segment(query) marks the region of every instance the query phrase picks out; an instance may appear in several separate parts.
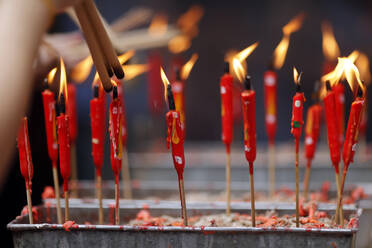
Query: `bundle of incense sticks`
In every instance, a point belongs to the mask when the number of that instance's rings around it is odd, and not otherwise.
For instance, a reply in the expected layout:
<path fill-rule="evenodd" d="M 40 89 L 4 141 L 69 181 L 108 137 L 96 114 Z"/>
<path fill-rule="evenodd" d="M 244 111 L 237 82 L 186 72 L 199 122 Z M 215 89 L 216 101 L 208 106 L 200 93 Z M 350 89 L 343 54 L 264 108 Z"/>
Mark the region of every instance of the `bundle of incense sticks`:
<path fill-rule="evenodd" d="M 94 0 L 82 0 L 74 7 L 75 11 L 78 18 L 85 37 L 95 65 L 103 86 L 107 92 L 111 91 L 113 87 L 110 78 L 114 73 L 118 79 L 122 79 L 124 76 L 124 72 L 113 48 L 110 40 L 103 24 L 101 20 L 97 9 L 93 1 Z"/>

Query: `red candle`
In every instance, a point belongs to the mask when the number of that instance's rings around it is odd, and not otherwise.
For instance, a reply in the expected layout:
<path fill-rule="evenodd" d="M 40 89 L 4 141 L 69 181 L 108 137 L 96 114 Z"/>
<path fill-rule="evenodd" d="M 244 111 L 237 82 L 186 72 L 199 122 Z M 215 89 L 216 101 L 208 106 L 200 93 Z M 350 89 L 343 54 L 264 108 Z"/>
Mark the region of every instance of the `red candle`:
<path fill-rule="evenodd" d="M 98 176 L 101 175 L 101 170 L 104 160 L 104 147 L 105 125 L 105 106 L 103 100 L 99 98 L 99 92 L 98 86 L 95 86 L 95 94 L 94 98 L 90 102 L 90 112 L 91 122 L 92 144 L 92 154 L 95 166 L 96 166 L 97 174 Z"/>
<path fill-rule="evenodd" d="M 47 89 L 42 92 L 43 106 L 44 110 L 44 114 L 46 133 L 47 139 L 48 153 L 50 158 L 52 162 L 52 167 L 57 167 L 58 153 L 58 147 L 56 129 L 56 121 L 55 102 L 54 93 L 48 89 Z"/>
<path fill-rule="evenodd" d="M 339 128 L 337 115 L 336 108 L 336 104 L 335 93 L 329 89 L 328 89 L 326 95 L 323 100 L 324 104 L 326 121 L 328 137 L 328 142 L 330 153 L 331 160 L 335 169 L 336 173 L 340 172 L 339 171 L 340 153 L 340 146 L 339 133 L 338 128 Z M 328 86 L 328 81 L 327 84 Z"/>
<path fill-rule="evenodd" d="M 172 90 L 174 98 L 176 110 L 180 113 L 180 120 L 182 129 L 186 128 L 185 127 L 185 108 L 184 89 L 184 82 L 182 82 L 178 75 L 177 80 L 172 83 Z"/>
<path fill-rule="evenodd" d="M 275 140 L 277 121 L 277 76 L 276 72 L 272 70 L 269 70 L 265 72 L 264 77 L 264 88 L 265 110 L 265 118 L 266 130 L 268 137 L 269 141 L 272 145 L 275 141 Z"/>
<path fill-rule="evenodd" d="M 162 113 L 163 109 L 163 97 L 162 99 L 163 94 L 161 86 L 162 82 L 159 73 L 159 69 L 162 64 L 162 59 L 159 53 L 154 53 L 148 56 L 148 69 L 149 67 L 148 76 L 148 101 L 150 112 L 154 115 L 158 115 Z"/>
<path fill-rule="evenodd" d="M 74 84 L 70 83 L 67 87 L 68 94 L 67 113 L 68 117 L 69 115 L 69 126 L 70 138 L 72 143 L 75 143 L 77 136 L 78 129 L 77 126 L 77 117 L 76 98 L 76 87 Z"/>
<path fill-rule="evenodd" d="M 308 109 L 307 116 L 305 130 L 305 156 L 309 162 L 310 161 L 314 158 L 314 157 L 317 141 L 319 136 L 321 121 L 322 108 L 320 104 L 314 104 Z M 310 162 L 306 165 L 311 166 Z"/>
<path fill-rule="evenodd" d="M 30 145 L 28 131 L 28 126 L 27 119 L 28 118 L 24 117 L 21 124 L 20 128 L 18 132 L 17 145 L 18 145 L 19 155 L 20 167 L 21 173 L 25 180 L 26 189 L 29 190 L 31 189 L 31 181 L 33 177 L 33 165 Z"/>
<path fill-rule="evenodd" d="M 353 162 L 353 158 L 355 153 L 356 147 L 358 141 L 358 137 L 359 127 L 361 121 L 361 117 L 363 113 L 364 103 L 364 98 L 358 97 L 354 100 L 354 101 L 351 106 L 345 140 L 343 148 L 343 152 L 342 155 L 345 167 L 344 170 L 348 167 L 351 162 Z"/>
<path fill-rule="evenodd" d="M 68 190 L 68 181 L 71 173 L 70 162 L 70 146 L 71 144 L 69 128 L 69 116 L 62 112 L 57 118 L 57 124 L 58 138 L 59 150 L 60 170 L 62 177 L 64 181 L 64 191 L 67 192 Z M 63 98 L 63 95 L 60 97 Z"/>
<path fill-rule="evenodd" d="M 120 100 L 117 95 L 117 88 L 115 85 L 113 94 L 113 98 L 109 108 L 109 129 L 111 145 L 111 150 L 110 152 L 112 169 L 114 173 L 115 177 L 115 183 L 118 183 L 120 170 L 121 170 L 121 161 L 122 151 L 121 136 L 121 132 L 122 108 Z"/>
<path fill-rule="evenodd" d="M 127 129 L 127 125 L 125 109 L 124 92 L 123 88 L 122 83 L 121 81 L 117 81 L 118 92 L 118 96 L 120 101 L 122 105 L 121 124 L 121 138 L 122 146 L 125 147 L 126 147 L 127 143 L 127 138 L 128 134 Z"/>
<path fill-rule="evenodd" d="M 222 140 L 226 146 L 226 152 L 230 154 L 230 146 L 232 142 L 233 138 L 233 105 L 232 96 L 233 78 L 229 71 L 229 66 L 227 63 L 225 70 L 225 74 L 221 78 L 220 83 L 221 105 L 222 127 Z"/>
<path fill-rule="evenodd" d="M 245 89 L 241 94 L 242 106 L 243 111 L 244 129 L 245 156 L 250 165 L 250 174 L 253 174 L 253 163 L 256 158 L 256 122 L 255 99 L 255 91 L 249 89 Z"/>
<path fill-rule="evenodd" d="M 293 98 L 292 111 L 291 128 L 291 132 L 295 139 L 296 143 L 296 153 L 300 152 L 299 151 L 299 140 L 301 136 L 302 128 L 304 122 L 303 121 L 303 104 L 305 100 L 304 95 L 304 93 L 300 92 L 296 92 L 295 96 Z"/>
<path fill-rule="evenodd" d="M 332 89 L 333 92 L 335 92 L 335 101 L 336 113 L 338 124 L 339 140 L 340 148 L 341 146 L 344 138 L 345 120 L 345 87 L 340 83 L 335 85 Z"/>

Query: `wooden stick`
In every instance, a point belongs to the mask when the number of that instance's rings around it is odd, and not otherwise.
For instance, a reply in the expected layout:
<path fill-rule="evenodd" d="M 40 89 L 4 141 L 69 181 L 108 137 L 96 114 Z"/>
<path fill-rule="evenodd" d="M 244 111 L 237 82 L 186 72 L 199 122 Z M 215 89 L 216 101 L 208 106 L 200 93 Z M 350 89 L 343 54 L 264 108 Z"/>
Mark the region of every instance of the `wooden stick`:
<path fill-rule="evenodd" d="M 276 154 L 275 149 L 275 144 L 273 143 L 269 143 L 268 153 L 269 157 L 268 156 L 269 168 L 269 197 L 273 197 L 275 193 L 275 186 L 276 182 L 275 171 L 275 158 Z"/>
<path fill-rule="evenodd" d="M 66 223 L 69 219 L 69 195 L 68 191 L 64 191 L 65 203 L 65 221 Z"/>
<path fill-rule="evenodd" d="M 97 179 L 96 177 L 97 183 L 96 188 L 97 196 L 99 203 L 99 224 L 102 225 L 103 223 L 103 211 L 102 194 L 102 179 L 101 175 L 97 175 Z"/>
<path fill-rule="evenodd" d="M 123 147 L 122 166 L 122 171 L 121 169 L 122 174 L 123 186 L 124 198 L 127 199 L 132 199 L 132 193 L 131 180 L 129 167 L 128 154 L 126 147 L 124 149 Z"/>
<path fill-rule="evenodd" d="M 338 200 L 340 196 L 340 184 L 339 177 L 340 179 L 339 172 L 335 172 L 336 185 L 337 189 L 337 195 L 338 197 L 337 196 Z M 339 206 L 337 206 L 336 209 L 335 217 L 335 221 L 338 225 L 339 223 L 339 212 L 340 214 Z"/>
<path fill-rule="evenodd" d="M 229 217 L 231 210 L 231 161 L 230 152 L 226 152 L 226 204 L 227 202 L 226 211 L 226 215 L 228 215 Z"/>
<path fill-rule="evenodd" d="M 182 212 L 182 219 L 183 217 L 184 226 L 186 226 L 188 225 L 187 210 L 185 196 L 184 186 L 184 182 L 183 178 L 179 178 L 179 186 L 180 196 Z"/>
<path fill-rule="evenodd" d="M 60 200 L 60 194 L 59 183 L 57 167 L 56 162 L 53 162 L 53 178 L 54 184 L 55 196 L 57 204 L 57 220 L 58 224 L 62 224 L 62 214 Z"/>
<path fill-rule="evenodd" d="M 304 178 L 304 183 L 303 188 L 304 198 L 306 202 L 308 200 L 309 184 L 310 174 L 311 170 L 310 165 L 311 165 L 311 161 L 310 159 L 306 162 L 308 163 L 306 167 Z"/>
<path fill-rule="evenodd" d="M 119 212 L 120 214 L 119 203 L 119 180 L 118 175 L 114 176 L 116 177 L 115 182 L 115 224 L 118 225 L 120 224 L 120 219 Z"/>
<path fill-rule="evenodd" d="M 77 165 L 77 159 L 76 148 L 76 144 L 74 143 L 72 144 L 71 145 L 71 149 L 70 147 L 71 155 L 70 159 L 71 163 L 71 197 L 76 198 L 78 198 L 77 187 L 78 178 Z"/>
<path fill-rule="evenodd" d="M 254 185 L 253 168 L 253 162 L 249 164 L 250 169 L 249 167 L 250 173 L 249 172 L 250 181 L 250 185 L 251 203 L 251 210 L 252 226 L 254 227 L 256 226 L 255 217 L 255 196 Z"/>
<path fill-rule="evenodd" d="M 299 227 L 299 153 L 300 152 L 296 151 L 296 183 L 296 227 Z"/>
<path fill-rule="evenodd" d="M 100 48 L 98 42 L 95 37 L 93 29 L 89 22 L 88 16 L 85 12 L 83 5 L 80 3 L 75 5 L 74 9 L 79 21 L 85 37 L 95 65 L 101 81 L 103 86 L 107 92 L 111 91 L 113 87 L 108 73 L 111 69 L 108 64 L 105 65 L 104 57 Z"/>
<path fill-rule="evenodd" d="M 344 165 L 344 169 L 341 183 L 339 196 L 338 197 L 338 204 L 337 204 L 340 211 L 340 217 L 339 215 L 340 220 L 340 224 L 343 229 L 344 225 L 344 221 L 343 206 L 343 194 L 344 186 L 346 178 L 347 170 L 348 166 L 346 165 Z"/>
<path fill-rule="evenodd" d="M 32 206 L 32 202 L 31 195 L 29 187 L 26 187 L 26 191 L 27 199 L 28 210 L 29 220 L 30 224 L 33 224 L 33 219 Z"/>
<path fill-rule="evenodd" d="M 112 44 L 109 38 L 106 30 L 101 20 L 96 7 L 92 0 L 84 0 L 83 4 L 87 13 L 91 23 L 94 28 L 93 31 L 95 31 L 96 37 L 101 48 L 103 54 L 112 68 L 117 78 L 121 79 L 124 78 L 124 72 L 120 63 L 113 48 Z"/>

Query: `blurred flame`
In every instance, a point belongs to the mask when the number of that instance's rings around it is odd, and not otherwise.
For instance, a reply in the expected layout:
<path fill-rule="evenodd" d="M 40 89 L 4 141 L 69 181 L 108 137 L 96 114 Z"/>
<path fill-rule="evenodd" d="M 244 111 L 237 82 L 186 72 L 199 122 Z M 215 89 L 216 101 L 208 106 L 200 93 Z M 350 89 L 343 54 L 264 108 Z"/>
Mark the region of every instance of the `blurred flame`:
<path fill-rule="evenodd" d="M 79 62 L 72 70 L 70 75 L 73 81 L 77 83 L 81 83 L 85 81 L 88 77 L 92 68 L 93 64 L 93 61 L 91 56 L 89 56 Z"/>
<path fill-rule="evenodd" d="M 191 40 L 189 36 L 181 34 L 174 37 L 168 42 L 168 47 L 169 51 L 175 54 L 177 54 L 187 50 L 191 45 Z"/>
<path fill-rule="evenodd" d="M 125 76 L 124 81 L 128 81 L 134 78 L 147 71 L 148 69 L 148 68 L 147 64 L 134 64 L 132 65 L 127 65 L 123 66 L 123 70 L 125 71 Z"/>
<path fill-rule="evenodd" d="M 162 36 L 167 31 L 168 25 L 168 19 L 166 15 L 162 14 L 158 14 L 154 16 L 148 29 L 149 34 L 153 36 Z"/>
<path fill-rule="evenodd" d="M 302 73 L 301 71 L 300 75 L 295 67 L 293 67 L 293 74 L 294 82 L 295 84 L 299 84 L 301 80 Z"/>
<path fill-rule="evenodd" d="M 245 60 L 246 60 L 247 57 L 255 50 L 259 43 L 257 42 L 253 44 L 244 49 L 238 53 L 235 57 L 241 62 Z"/>
<path fill-rule="evenodd" d="M 233 67 L 235 74 L 236 74 L 239 81 L 240 82 L 242 83 L 244 79 L 245 75 L 245 70 L 243 66 L 242 65 L 240 60 L 236 58 L 233 58 L 232 65 L 233 63 Z"/>
<path fill-rule="evenodd" d="M 329 61 L 334 61 L 340 56 L 340 52 L 336 39 L 335 39 L 332 27 L 330 23 L 326 21 L 323 21 L 321 25 L 322 35 L 322 46 L 324 57 Z"/>
<path fill-rule="evenodd" d="M 275 69 L 279 69 L 283 66 L 288 48 L 289 44 L 290 38 L 291 33 L 298 31 L 301 28 L 305 15 L 302 11 L 301 13 L 291 19 L 289 23 L 285 25 L 282 29 L 283 34 L 283 38 L 282 39 L 276 48 L 275 48 L 273 56 L 273 65 Z"/>
<path fill-rule="evenodd" d="M 199 33 L 197 25 L 201 19 L 204 14 L 204 8 L 199 5 L 193 5 L 183 14 L 181 15 L 177 21 L 177 24 L 181 31 L 183 33 L 193 38 Z"/>
<path fill-rule="evenodd" d="M 360 52 L 356 50 L 355 50 L 346 58 L 349 58 L 354 64 L 355 62 L 360 55 Z"/>
<path fill-rule="evenodd" d="M 167 89 L 169 84 L 170 86 L 170 83 L 162 67 L 160 67 L 160 71 L 161 77 L 164 87 L 164 95 L 166 101 L 167 99 Z"/>
<path fill-rule="evenodd" d="M 47 77 L 47 81 L 49 85 L 52 84 L 53 81 L 55 77 L 55 75 L 57 71 L 57 67 L 55 67 L 48 73 Z"/>
<path fill-rule="evenodd" d="M 356 58 L 355 64 L 359 70 L 361 78 L 366 83 L 364 84 L 369 85 L 371 81 L 371 77 L 369 60 L 366 54 L 362 53 L 360 53 L 357 59 Z"/>
<path fill-rule="evenodd" d="M 61 56 L 60 58 L 60 79 L 59 92 L 58 99 L 59 101 L 62 93 L 63 93 L 66 102 L 68 101 L 67 86 L 67 79 L 65 65 L 63 60 Z"/>
<path fill-rule="evenodd" d="M 117 82 L 115 81 L 116 80 L 110 79 L 113 86 L 118 86 Z"/>
<path fill-rule="evenodd" d="M 198 54 L 196 53 L 194 53 L 191 57 L 188 62 L 185 63 L 181 69 L 180 74 L 181 80 L 186 80 L 188 77 L 194 65 L 198 59 Z"/>
<path fill-rule="evenodd" d="M 125 63 L 135 55 L 135 50 L 130 50 L 118 56 L 118 59 L 121 65 L 123 65 Z"/>

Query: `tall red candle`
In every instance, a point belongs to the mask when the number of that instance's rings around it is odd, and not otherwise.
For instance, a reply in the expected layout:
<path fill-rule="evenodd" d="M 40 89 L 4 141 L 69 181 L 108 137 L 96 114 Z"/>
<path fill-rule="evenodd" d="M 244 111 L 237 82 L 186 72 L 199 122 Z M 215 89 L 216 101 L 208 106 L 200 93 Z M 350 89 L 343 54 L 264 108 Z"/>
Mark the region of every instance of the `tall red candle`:
<path fill-rule="evenodd" d="M 296 153 L 300 152 L 299 151 L 299 141 L 301 136 L 303 123 L 303 104 L 305 99 L 304 97 L 304 93 L 300 92 L 296 92 L 295 96 L 293 96 L 291 125 L 291 132 L 295 139 L 296 145 Z"/>
<path fill-rule="evenodd" d="M 185 108 L 184 89 L 184 82 L 182 82 L 179 76 L 177 76 L 175 81 L 171 84 L 172 86 L 172 90 L 174 98 L 176 110 L 180 113 L 180 120 L 182 129 L 186 128 L 185 127 Z"/>
<path fill-rule="evenodd" d="M 335 85 L 332 89 L 333 92 L 335 92 L 335 105 L 337 120 L 338 124 L 339 140 L 340 148 L 341 146 L 344 138 L 345 120 L 345 87 L 340 83 Z"/>
<path fill-rule="evenodd" d="M 229 66 L 227 63 L 225 70 L 225 74 L 221 78 L 220 83 L 221 105 L 222 127 L 222 140 L 225 144 L 226 148 L 226 151 L 229 155 L 230 151 L 230 147 L 233 139 L 233 105 L 232 96 L 233 78 L 229 71 Z"/>
<path fill-rule="evenodd" d="M 321 105 L 316 103 L 309 107 L 307 114 L 305 130 L 305 156 L 308 161 L 311 161 L 314 157 L 315 152 L 317 143 L 319 136 L 321 121 L 322 107 Z M 311 162 L 308 162 L 307 166 L 311 166 Z"/>
<path fill-rule="evenodd" d="M 55 97 L 53 92 L 48 89 L 45 89 L 42 93 L 43 104 L 45 125 L 47 141 L 48 151 L 49 158 L 51 159 L 53 167 L 57 167 L 58 153 L 57 133 L 56 132 L 56 122 L 55 101 Z"/>
<path fill-rule="evenodd" d="M 264 77 L 264 92 L 265 114 L 265 120 L 266 130 L 269 142 L 269 143 L 273 144 L 275 141 L 276 130 L 277 124 L 277 76 L 276 72 L 272 70 L 269 70 L 265 72 Z"/>
<path fill-rule="evenodd" d="M 26 189 L 31 191 L 31 181 L 33 177 L 33 164 L 32 160 L 30 144 L 28 132 L 28 126 L 27 119 L 25 116 L 22 120 L 22 122 L 18 132 L 17 141 L 18 148 L 19 152 L 19 156 L 20 166 L 21 173 L 25 180 Z"/>
<path fill-rule="evenodd" d="M 63 179 L 64 189 L 65 192 L 68 192 L 68 183 L 70 176 L 71 172 L 70 159 L 70 148 L 71 144 L 69 128 L 69 116 L 63 112 L 57 117 L 57 123 L 58 139 L 59 149 L 60 171 Z M 63 98 L 63 95 L 61 95 L 61 98 Z"/>
<path fill-rule="evenodd" d="M 110 153 L 112 169 L 114 173 L 115 177 L 115 183 L 118 183 L 120 170 L 121 170 L 121 161 L 122 151 L 121 136 L 121 132 L 122 108 L 120 100 L 117 95 L 117 87 L 115 86 L 113 94 L 113 98 L 109 108 L 109 129 L 111 145 Z"/>

